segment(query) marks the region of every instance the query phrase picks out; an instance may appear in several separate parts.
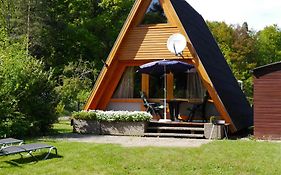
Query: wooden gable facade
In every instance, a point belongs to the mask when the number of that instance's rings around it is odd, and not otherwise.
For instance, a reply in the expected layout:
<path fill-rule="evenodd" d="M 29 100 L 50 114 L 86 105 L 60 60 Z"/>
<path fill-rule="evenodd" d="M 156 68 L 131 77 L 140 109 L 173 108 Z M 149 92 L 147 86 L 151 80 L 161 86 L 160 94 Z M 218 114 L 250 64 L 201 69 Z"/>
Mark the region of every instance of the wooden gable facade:
<path fill-rule="evenodd" d="M 113 101 L 112 96 L 126 68 L 130 66 L 139 66 L 145 63 L 162 59 L 180 59 L 194 65 L 205 87 L 209 93 L 220 116 L 228 123 L 230 123 L 230 128 L 232 132 L 242 129 L 251 125 L 251 119 L 252 117 L 251 108 L 226 62 L 206 24 L 202 17 L 184 0 L 159 0 L 167 19 L 167 23 L 155 24 L 141 24 L 147 10 L 153 0 L 136 0 L 134 5 L 106 61 L 106 65 L 102 70 L 89 98 L 85 106 L 84 110 L 95 109 L 99 109 L 103 110 L 107 109 L 108 105 Z M 183 52 L 184 59 L 178 57 L 170 53 L 166 46 L 167 39 L 174 33 L 182 33 L 187 39 L 187 47 Z M 148 83 L 148 77 L 142 74 L 142 79 L 141 90 L 149 94 Z M 126 101 L 132 103 L 141 103 L 141 99 L 127 99 Z M 169 93 L 172 89 L 168 89 L 168 98 L 171 98 L 173 93 Z"/>

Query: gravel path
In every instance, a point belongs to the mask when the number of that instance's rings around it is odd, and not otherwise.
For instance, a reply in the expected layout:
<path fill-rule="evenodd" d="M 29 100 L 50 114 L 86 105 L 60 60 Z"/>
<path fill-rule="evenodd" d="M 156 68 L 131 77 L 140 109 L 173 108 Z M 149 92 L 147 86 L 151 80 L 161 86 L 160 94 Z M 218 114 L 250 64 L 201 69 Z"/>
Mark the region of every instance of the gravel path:
<path fill-rule="evenodd" d="M 120 136 L 98 135 L 87 135 L 73 134 L 69 134 L 71 135 L 66 135 L 62 137 L 56 137 L 56 139 L 60 140 L 64 140 L 74 142 L 89 142 L 105 144 L 119 144 L 124 147 L 143 147 L 147 146 L 162 147 L 199 147 L 203 144 L 209 143 L 212 140 L 202 139 L 197 139 L 175 138 L 168 138 L 148 137 L 144 137 L 124 136 Z"/>

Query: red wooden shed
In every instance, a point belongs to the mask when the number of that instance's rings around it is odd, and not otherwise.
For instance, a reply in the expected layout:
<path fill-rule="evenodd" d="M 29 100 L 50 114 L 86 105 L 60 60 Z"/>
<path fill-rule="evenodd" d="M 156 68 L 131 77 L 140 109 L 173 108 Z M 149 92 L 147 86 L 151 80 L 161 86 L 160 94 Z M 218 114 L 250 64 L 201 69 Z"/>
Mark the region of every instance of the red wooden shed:
<path fill-rule="evenodd" d="M 281 139 L 281 62 L 271 64 L 267 65 L 254 69 L 254 118 L 254 134 L 256 138 L 263 139 Z"/>

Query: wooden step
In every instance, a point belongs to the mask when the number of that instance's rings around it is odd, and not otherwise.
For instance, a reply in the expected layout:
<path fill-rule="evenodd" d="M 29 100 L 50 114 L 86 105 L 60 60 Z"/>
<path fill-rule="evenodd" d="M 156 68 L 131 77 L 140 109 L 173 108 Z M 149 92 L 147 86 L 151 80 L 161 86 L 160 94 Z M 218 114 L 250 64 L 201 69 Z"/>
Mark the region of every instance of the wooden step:
<path fill-rule="evenodd" d="M 153 121 L 148 122 L 151 124 L 158 124 L 162 125 L 160 124 L 175 125 L 184 125 L 197 126 L 201 126 L 203 127 L 205 123 L 200 123 L 196 122 L 198 123 L 194 122 L 181 122 L 171 121 L 165 122 Z"/>
<path fill-rule="evenodd" d="M 149 127 L 146 129 L 151 130 L 170 130 L 185 131 L 204 131 L 204 128 L 192 127 L 175 127 L 161 126 L 157 126 L 155 127 Z"/>
<path fill-rule="evenodd" d="M 204 136 L 204 134 L 188 134 L 172 133 L 145 133 L 144 136 L 157 136 L 162 137 L 160 136 L 167 137 L 179 137 L 194 138 L 203 138 Z"/>

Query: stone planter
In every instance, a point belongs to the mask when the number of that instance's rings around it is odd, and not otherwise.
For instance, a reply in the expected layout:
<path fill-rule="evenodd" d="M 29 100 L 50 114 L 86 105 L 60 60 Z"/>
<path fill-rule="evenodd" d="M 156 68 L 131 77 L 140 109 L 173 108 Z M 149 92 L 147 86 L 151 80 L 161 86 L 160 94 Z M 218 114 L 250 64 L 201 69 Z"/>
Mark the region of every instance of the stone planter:
<path fill-rule="evenodd" d="M 213 128 L 213 124 L 211 123 L 205 123 L 204 126 L 204 134 L 205 138 L 210 139 L 210 136 L 212 140 L 213 139 L 220 139 L 224 138 L 224 136 L 223 125 L 214 125 L 214 128 Z M 213 133 L 212 131 L 212 127 L 213 129 Z M 212 133 L 212 137 L 211 135 L 211 131 Z"/>
<path fill-rule="evenodd" d="M 73 122 L 73 131 L 77 133 L 86 134 L 94 134 L 113 135 L 119 135 L 138 136 L 143 136 L 147 125 L 147 122 L 112 122 L 100 121 L 102 122 L 92 120 L 88 120 L 74 119 Z"/>
<path fill-rule="evenodd" d="M 108 122 L 102 121 L 101 123 L 100 121 L 101 130 L 101 134 L 108 135 L 121 135 L 138 136 L 143 136 L 147 125 L 147 122 Z"/>
<path fill-rule="evenodd" d="M 73 132 L 75 132 L 83 134 L 90 134 L 88 133 L 95 134 L 100 134 L 100 123 L 99 121 L 89 120 L 73 119 Z"/>

